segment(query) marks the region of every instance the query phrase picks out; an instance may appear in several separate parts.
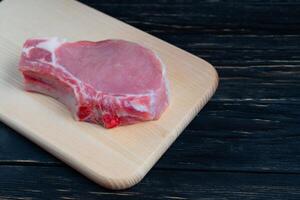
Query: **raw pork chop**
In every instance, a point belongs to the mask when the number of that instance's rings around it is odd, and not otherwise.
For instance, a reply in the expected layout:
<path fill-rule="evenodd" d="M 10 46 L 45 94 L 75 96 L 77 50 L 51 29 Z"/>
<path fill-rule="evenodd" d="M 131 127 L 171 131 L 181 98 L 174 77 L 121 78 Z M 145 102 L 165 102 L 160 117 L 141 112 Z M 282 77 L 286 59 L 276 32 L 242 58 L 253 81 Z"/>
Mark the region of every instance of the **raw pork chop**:
<path fill-rule="evenodd" d="M 158 119 L 169 103 L 167 84 L 164 65 L 155 53 L 148 49 L 138 44 L 122 40 L 106 40 L 98 42 L 82 41 L 72 43 L 56 38 L 50 38 L 48 39 L 30 39 L 25 42 L 22 53 L 19 68 L 23 74 L 25 81 L 25 88 L 27 91 L 36 92 L 48 95 L 58 100 L 67 106 L 77 120 L 101 124 L 107 128 L 111 128 L 120 125 L 132 124 L 137 122 Z"/>

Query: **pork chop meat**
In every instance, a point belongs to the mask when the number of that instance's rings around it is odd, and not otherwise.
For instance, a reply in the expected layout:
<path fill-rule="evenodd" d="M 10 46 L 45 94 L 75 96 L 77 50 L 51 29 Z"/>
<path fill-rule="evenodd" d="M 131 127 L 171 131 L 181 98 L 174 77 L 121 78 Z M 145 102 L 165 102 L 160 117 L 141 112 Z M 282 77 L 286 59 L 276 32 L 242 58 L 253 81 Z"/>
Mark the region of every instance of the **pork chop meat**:
<path fill-rule="evenodd" d="M 19 68 L 23 75 L 25 88 L 27 91 L 36 92 L 51 96 L 66 105 L 76 119 L 80 121 L 84 121 L 101 124 L 106 128 L 111 128 L 120 125 L 124 125 L 136 123 L 142 121 L 154 120 L 158 119 L 167 107 L 169 103 L 169 99 L 165 68 L 162 62 L 154 52 L 136 43 L 123 40 L 107 40 L 96 42 L 85 41 L 71 42 L 56 38 L 49 38 L 45 39 L 30 39 L 25 42 L 19 64 Z"/>

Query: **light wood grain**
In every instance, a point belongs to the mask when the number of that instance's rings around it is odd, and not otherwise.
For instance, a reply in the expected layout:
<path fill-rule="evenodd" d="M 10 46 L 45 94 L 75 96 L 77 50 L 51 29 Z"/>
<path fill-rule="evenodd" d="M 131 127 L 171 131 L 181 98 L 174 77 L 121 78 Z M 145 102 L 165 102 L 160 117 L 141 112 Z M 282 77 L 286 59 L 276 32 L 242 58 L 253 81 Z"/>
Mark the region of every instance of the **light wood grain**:
<path fill-rule="evenodd" d="M 105 187 L 112 189 L 122 189 L 130 187 L 140 181 L 186 126 L 206 103 L 215 91 L 218 81 L 217 73 L 211 65 L 203 60 L 148 34 L 106 15 L 74 1 L 66 0 L 38 1 L 30 0 L 24 1 L 6 0 L 0 3 L 0 90 L 1 94 L 0 109 L 0 119 L 28 138 L 94 181 Z M 63 105 L 51 98 L 38 94 L 29 93 L 22 90 L 22 79 L 17 69 L 17 65 L 22 44 L 27 38 L 38 37 L 50 37 L 53 36 L 67 38 L 72 41 L 79 40 L 89 40 L 96 41 L 111 38 L 119 38 L 137 42 L 150 48 L 158 53 L 167 67 L 167 76 L 170 82 L 171 104 L 159 120 L 107 130 L 98 125 L 75 121 Z"/>

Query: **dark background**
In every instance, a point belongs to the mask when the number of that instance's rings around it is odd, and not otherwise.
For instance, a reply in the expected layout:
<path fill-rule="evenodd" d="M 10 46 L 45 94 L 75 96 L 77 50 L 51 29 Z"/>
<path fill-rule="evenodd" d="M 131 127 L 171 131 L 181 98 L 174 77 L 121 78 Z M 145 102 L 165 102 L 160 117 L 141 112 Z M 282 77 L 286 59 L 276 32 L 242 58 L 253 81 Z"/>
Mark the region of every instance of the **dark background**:
<path fill-rule="evenodd" d="M 292 0 L 285 1 L 277 0 L 270 1 L 252 0 L 239 1 L 213 0 L 186 1 L 178 0 L 130 1 L 114 0 L 106 1 L 82 0 L 82 2 L 171 43 L 207 60 L 215 66 L 220 76 L 220 85 L 214 97 L 191 123 L 140 184 L 128 190 L 115 192 L 104 189 L 90 181 L 24 138 L 0 121 L 0 199 L 148 199 L 206 199 L 296 199 L 300 199 L 300 55 L 300 1 Z"/>

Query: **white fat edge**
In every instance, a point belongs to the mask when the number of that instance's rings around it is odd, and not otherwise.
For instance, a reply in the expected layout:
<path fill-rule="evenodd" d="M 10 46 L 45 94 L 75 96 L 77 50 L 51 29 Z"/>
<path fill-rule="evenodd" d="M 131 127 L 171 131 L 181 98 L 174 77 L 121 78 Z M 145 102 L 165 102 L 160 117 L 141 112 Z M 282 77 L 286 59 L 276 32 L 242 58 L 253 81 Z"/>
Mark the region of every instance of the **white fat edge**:
<path fill-rule="evenodd" d="M 129 116 L 129 113 L 123 110 L 124 109 L 121 109 L 117 110 L 117 116 L 120 117 Z M 121 101 L 120 98 L 121 100 L 120 96 L 115 96 L 115 100 L 116 104 L 121 105 Z"/>
<path fill-rule="evenodd" d="M 149 96 L 149 93 L 144 93 L 146 94 L 137 94 L 117 95 L 112 95 L 114 98 L 116 103 L 120 105 L 122 102 L 123 99 L 125 101 L 123 102 L 125 107 L 131 107 L 138 111 L 143 112 L 148 112 L 149 109 L 145 106 L 139 104 L 135 102 L 133 102 L 126 100 L 129 97 L 133 97 L 137 98 L 147 96 Z M 121 107 L 121 109 L 117 110 L 117 112 L 116 112 L 118 117 L 130 117 L 141 118 L 140 116 L 132 113 L 128 112 Z"/>
<path fill-rule="evenodd" d="M 49 38 L 35 46 L 38 48 L 40 48 L 50 52 L 51 54 L 51 58 L 53 66 L 54 65 L 58 62 L 56 62 L 57 60 L 55 54 L 55 50 L 60 46 L 68 40 L 64 39 L 61 39 L 57 37 L 52 37 L 54 38 Z"/>
<path fill-rule="evenodd" d="M 35 46 L 30 46 L 28 47 L 23 47 L 22 52 L 25 53 L 26 56 L 28 56 L 28 55 L 31 50 L 32 49 L 37 47 Z M 31 39 L 32 40 L 48 40 L 52 38 L 47 37 L 36 37 Z"/>
<path fill-rule="evenodd" d="M 121 104 L 122 100 L 124 100 L 124 102 L 123 102 L 125 107 L 131 107 L 138 111 L 143 112 L 149 112 L 149 108 L 143 105 L 139 104 L 135 102 L 131 102 L 130 100 L 126 100 L 127 98 L 132 97 L 138 98 L 141 97 L 150 97 L 150 106 L 149 104 L 150 110 L 150 114 L 151 112 L 153 119 L 155 115 L 155 93 L 152 89 L 146 93 L 140 94 L 128 94 L 124 95 L 112 94 L 105 94 L 105 96 L 102 96 L 100 101 L 105 105 L 108 105 L 112 103 L 112 99 L 106 97 L 113 97 L 115 103 L 120 104 Z M 134 117 L 139 119 L 143 119 L 143 117 L 137 114 L 135 114 L 128 112 L 123 109 L 120 109 L 116 111 L 117 116 L 120 117 Z M 102 110 L 100 111 L 100 115 L 109 114 L 111 114 L 106 110 Z M 97 91 L 98 93 L 102 93 L 101 91 Z"/>
<path fill-rule="evenodd" d="M 72 77 L 72 79 L 76 81 L 75 87 L 73 84 L 67 83 L 71 85 L 76 98 L 77 99 L 81 98 L 80 97 L 80 95 L 77 90 L 76 87 L 79 87 L 81 92 L 81 95 L 82 93 L 85 99 L 88 95 L 85 92 L 84 87 L 85 87 L 81 80 L 76 77 L 67 70 L 61 65 L 57 63 L 50 63 L 52 66 L 60 68 L 63 72 L 63 73 L 69 75 L 67 76 Z M 60 78 L 62 77 L 57 77 L 62 81 L 63 81 L 65 80 Z"/>
<path fill-rule="evenodd" d="M 129 114 L 131 113 L 126 112 L 122 110 L 120 111 L 118 111 L 117 114 L 118 117 L 122 117 L 133 116 Z"/>
<path fill-rule="evenodd" d="M 170 102 L 170 87 L 169 82 L 166 75 L 166 68 L 165 64 L 164 64 L 159 56 L 154 52 L 155 55 L 157 59 L 158 59 L 162 66 L 162 74 L 165 86 L 166 86 L 166 90 L 167 98 L 168 102 Z"/>
<path fill-rule="evenodd" d="M 155 115 L 155 92 L 151 90 L 149 93 L 150 95 L 150 109 L 151 113 L 153 116 L 154 119 Z"/>
<path fill-rule="evenodd" d="M 76 81 L 76 85 L 68 83 L 72 88 L 75 96 L 75 99 L 80 99 L 80 95 L 76 88 L 79 87 L 82 95 L 85 97 L 83 98 L 87 98 L 88 96 L 85 91 L 84 88 L 84 86 L 81 80 L 80 80 L 73 75 L 61 65 L 57 63 L 55 63 L 49 62 L 44 59 L 40 59 L 39 61 L 29 61 L 32 63 L 40 64 L 42 63 L 50 65 L 54 67 L 55 68 L 60 68 L 63 72 L 63 73 L 68 75 L 68 76 L 72 77 L 72 79 Z M 78 119 L 78 117 L 76 115 L 80 104 L 76 103 L 76 111 L 74 114 L 76 119 Z M 62 82 L 66 82 L 67 81 L 63 78 L 59 76 L 55 76 Z"/>
<path fill-rule="evenodd" d="M 50 65 L 54 67 L 54 68 L 58 68 L 62 70 L 64 74 L 66 74 L 71 77 L 75 80 L 76 80 L 76 85 L 79 85 L 81 89 L 84 87 L 81 80 L 80 80 L 73 75 L 61 65 L 57 63 L 55 63 L 49 62 L 44 59 L 39 59 L 39 62 L 35 61 L 30 61 L 31 63 L 35 63 L 39 64 L 42 63 Z M 60 80 L 63 80 L 59 77 L 56 77 Z M 78 92 L 76 91 L 75 91 L 76 93 Z"/>
<path fill-rule="evenodd" d="M 57 37 L 52 37 L 54 38 L 49 38 L 46 40 L 36 45 L 36 47 L 44 49 L 52 53 L 56 50 L 55 49 L 59 47 L 59 46 L 67 41 L 66 39 L 61 39 Z"/>
<path fill-rule="evenodd" d="M 28 56 L 30 51 L 32 51 L 30 50 L 36 47 L 33 46 L 29 46 L 31 47 L 23 47 L 22 52 L 25 53 L 26 56 Z"/>
<path fill-rule="evenodd" d="M 65 67 L 57 63 L 55 63 L 49 62 L 44 59 L 40 59 L 39 62 L 35 61 L 30 61 L 33 63 L 42 63 L 50 65 L 54 67 L 54 68 L 58 68 L 62 70 L 64 74 L 65 74 L 71 77 L 75 80 L 76 80 L 76 85 L 79 85 L 81 89 L 83 87 L 82 82 L 81 80 L 77 78 L 67 70 L 66 71 Z M 61 80 L 59 76 L 58 78 Z"/>
<path fill-rule="evenodd" d="M 45 58 L 42 58 L 37 60 L 41 63 L 43 63 L 51 65 L 52 63 L 47 61 Z"/>
<path fill-rule="evenodd" d="M 170 102 L 170 87 L 169 82 L 166 75 L 166 66 L 162 60 L 156 52 L 157 51 L 155 51 L 143 44 L 141 44 L 133 42 L 134 43 L 139 45 L 146 49 L 150 50 L 155 56 L 161 64 L 162 68 L 162 74 L 164 82 L 166 86 L 167 98 L 168 102 Z"/>
<path fill-rule="evenodd" d="M 71 77 L 72 77 L 72 79 L 76 81 L 76 85 L 70 85 L 72 88 L 75 96 L 75 100 L 80 99 L 80 94 L 85 98 L 89 98 L 89 97 L 84 89 L 84 85 L 81 80 L 72 75 L 69 71 L 65 69 L 66 68 L 58 63 L 57 64 L 57 59 L 55 54 L 55 50 L 68 40 L 64 39 L 61 39 L 57 37 L 54 37 L 50 38 L 34 38 L 37 39 L 42 39 L 46 41 L 44 41 L 35 46 L 29 47 L 27 48 L 23 48 L 23 52 L 27 55 L 28 55 L 29 51 L 34 48 L 40 48 L 50 52 L 51 54 L 51 58 L 52 62 L 49 62 L 44 59 L 39 60 L 40 63 L 43 63 L 48 64 L 56 68 L 60 68 L 63 72 L 64 73 Z M 76 110 L 74 113 L 76 119 L 78 118 L 76 114 L 79 108 L 79 106 L 78 102 L 75 104 Z M 65 81 L 62 77 L 57 77 L 60 81 L 65 82 Z M 80 93 L 77 91 L 77 87 L 79 87 Z M 33 62 L 35 61 L 30 61 Z"/>
<path fill-rule="evenodd" d="M 110 99 L 106 97 L 108 96 L 104 96 L 102 100 L 102 104 L 105 106 L 110 105 L 111 101 L 109 100 Z"/>
<path fill-rule="evenodd" d="M 136 110 L 140 112 L 147 112 L 148 110 L 147 106 L 141 104 L 133 101 L 134 102 L 130 102 L 130 105 Z"/>
<path fill-rule="evenodd" d="M 75 119 L 77 120 L 79 119 L 77 115 L 78 109 L 79 109 L 79 105 L 77 101 L 79 98 L 80 100 L 80 95 L 77 90 L 76 88 L 79 87 L 82 95 L 83 94 L 86 98 L 87 95 L 84 90 L 83 87 L 84 87 L 81 83 L 81 81 L 74 76 L 69 72 L 66 70 L 61 66 L 58 66 L 63 69 L 63 73 L 65 73 L 72 77 L 76 82 L 76 84 L 70 84 L 68 83 L 72 89 L 74 93 L 75 97 L 75 103 L 74 107 L 71 107 L 71 112 Z M 39 60 L 39 62 L 35 61 L 31 61 L 31 63 L 40 64 L 42 63 L 49 64 L 52 66 L 48 61 L 44 60 Z M 67 82 L 62 77 L 58 76 L 55 76 L 62 82 Z M 68 105 L 67 107 L 69 107 Z"/>
<path fill-rule="evenodd" d="M 148 50 L 153 53 L 156 58 L 157 58 L 160 63 L 162 67 L 162 71 L 163 81 L 166 87 L 167 101 L 170 102 L 170 85 L 166 75 L 166 66 L 162 60 L 156 52 L 157 51 L 155 51 L 146 45 L 144 44 L 133 42 L 131 42 L 138 45 Z M 155 93 L 153 91 L 149 91 L 151 92 L 143 94 L 138 95 L 141 96 L 145 96 L 150 94 L 148 93 L 150 93 L 151 97 L 152 105 L 151 103 L 151 108 L 154 108 L 155 97 Z M 128 94 L 128 96 L 138 96 L 134 94 Z M 154 110 L 153 113 L 154 115 Z"/>

